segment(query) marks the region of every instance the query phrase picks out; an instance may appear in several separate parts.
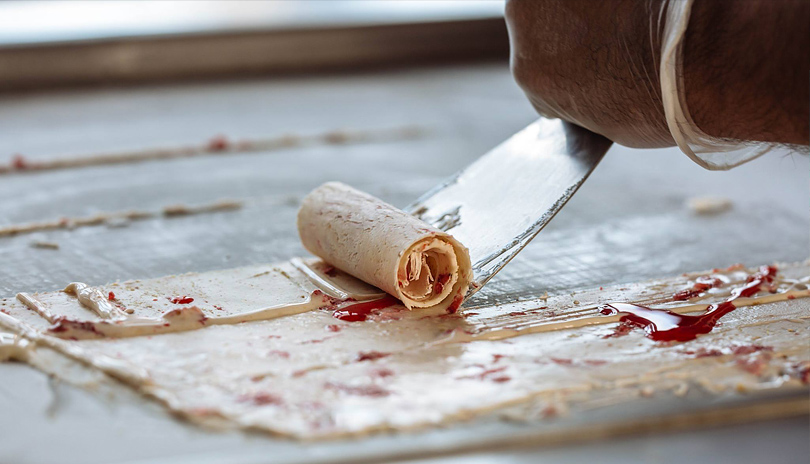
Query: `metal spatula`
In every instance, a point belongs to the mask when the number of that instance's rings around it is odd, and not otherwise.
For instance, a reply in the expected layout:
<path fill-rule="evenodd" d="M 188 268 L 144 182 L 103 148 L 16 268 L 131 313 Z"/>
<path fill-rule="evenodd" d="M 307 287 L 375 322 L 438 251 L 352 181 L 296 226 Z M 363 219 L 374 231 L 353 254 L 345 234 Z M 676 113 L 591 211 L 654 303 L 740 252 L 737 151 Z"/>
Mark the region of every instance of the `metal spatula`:
<path fill-rule="evenodd" d="M 473 265 L 474 283 L 468 296 L 476 292 L 515 256 L 554 216 L 574 194 L 606 153 L 612 142 L 605 138 L 578 126 L 561 121 L 541 118 L 518 133 L 445 182 L 425 194 L 404 210 L 434 226 L 451 234 L 468 248 Z"/>

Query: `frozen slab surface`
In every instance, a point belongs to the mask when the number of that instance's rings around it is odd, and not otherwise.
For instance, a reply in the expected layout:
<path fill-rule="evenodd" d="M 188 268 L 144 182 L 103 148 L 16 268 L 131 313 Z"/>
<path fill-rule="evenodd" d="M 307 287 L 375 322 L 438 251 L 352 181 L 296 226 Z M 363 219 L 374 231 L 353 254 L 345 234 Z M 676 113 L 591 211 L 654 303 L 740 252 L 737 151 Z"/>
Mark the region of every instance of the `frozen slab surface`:
<path fill-rule="evenodd" d="M 246 200 L 243 209 L 216 214 L 140 221 L 121 228 L 102 226 L 43 233 L 36 238 L 59 243 L 59 250 L 29 247 L 32 236 L 24 235 L 1 240 L 0 295 L 12 296 L 19 291 L 55 290 L 74 280 L 92 284 L 274 262 L 305 254 L 298 243 L 294 219 L 298 199 L 325 180 L 341 180 L 401 207 L 536 118 L 503 66 L 479 66 L 333 77 L 76 92 L 5 97 L 0 109 L 0 153 L 20 153 L 32 159 L 197 143 L 222 133 L 233 139 L 331 131 L 338 128 L 369 129 L 416 124 L 429 130 L 421 138 L 366 144 L 312 146 L 266 154 L 146 163 L 4 176 L 0 182 L 0 223 L 4 225 L 132 209 L 157 210 L 171 203 L 202 204 L 226 197 Z M 581 289 L 627 283 L 742 262 L 750 266 L 775 261 L 800 261 L 809 255 L 810 212 L 806 207 L 810 166 L 806 156 L 772 154 L 727 173 L 704 172 L 675 150 L 636 150 L 614 147 L 581 190 L 544 232 L 470 303 L 475 306 L 534 299 L 546 293 L 562 296 Z M 524 426 L 493 421 L 407 436 L 385 436 L 333 445 L 306 446 L 239 433 L 210 433 L 171 418 L 158 408 L 130 393 L 93 394 L 58 383 L 23 365 L 2 364 L 3 387 L 0 452 L 4 460 L 16 462 L 102 462 L 167 458 L 199 462 L 204 455 L 212 462 L 264 462 L 269 455 L 295 461 L 348 458 L 347 449 L 371 458 L 392 446 L 429 453 L 452 442 L 461 444 L 487 437 L 513 436 L 525 431 Z M 719 196 L 731 199 L 732 208 L 715 215 L 701 215 L 686 205 L 690 197 Z M 95 449 L 72 446 L 89 437 L 105 444 Z M 745 428 L 752 439 L 768 426 Z M 429 160 L 435 171 L 426 172 L 418 160 Z M 806 441 L 797 441 L 790 448 L 806 450 Z M 720 453 L 707 445 L 706 453 Z"/>

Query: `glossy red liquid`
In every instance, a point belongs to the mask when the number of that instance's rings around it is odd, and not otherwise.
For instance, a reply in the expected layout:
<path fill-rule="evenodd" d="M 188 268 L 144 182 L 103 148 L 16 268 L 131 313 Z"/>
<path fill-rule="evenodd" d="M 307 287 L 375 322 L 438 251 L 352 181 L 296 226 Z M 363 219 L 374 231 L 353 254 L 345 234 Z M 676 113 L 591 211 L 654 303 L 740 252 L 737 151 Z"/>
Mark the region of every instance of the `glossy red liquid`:
<path fill-rule="evenodd" d="M 434 293 L 439 294 L 443 291 L 444 287 L 449 281 L 451 277 L 449 274 L 441 274 L 437 279 L 434 284 Z"/>
<path fill-rule="evenodd" d="M 627 303 L 617 303 L 600 306 L 600 313 L 607 315 L 623 314 L 620 320 L 626 326 L 643 328 L 648 338 L 657 341 L 687 341 L 695 339 L 698 335 L 710 333 L 720 318 L 737 309 L 733 302 L 738 298 L 752 296 L 761 290 L 763 284 L 772 282 L 778 270 L 773 266 L 762 266 L 759 271 L 748 278 L 745 285 L 733 291 L 731 297 L 723 303 L 711 305 L 704 314 L 694 316 L 678 314 L 668 310 L 651 308 Z M 679 300 L 676 293 L 675 300 Z"/>
<path fill-rule="evenodd" d="M 621 322 L 636 327 L 643 328 L 648 338 L 657 341 L 687 341 L 695 339 L 697 335 L 709 333 L 714 327 L 719 319 L 736 308 L 732 302 L 725 302 L 718 305 L 712 305 L 706 313 L 698 316 L 681 315 L 667 310 L 649 308 L 632 304 L 622 303 L 609 304 L 601 307 L 600 312 L 606 315 L 610 315 L 622 313 Z"/>
<path fill-rule="evenodd" d="M 400 301 L 390 295 L 380 299 L 363 302 L 355 303 L 345 307 L 338 309 L 333 312 L 333 317 L 344 321 L 351 322 L 365 321 L 375 311 L 389 307 L 400 303 Z"/>
<path fill-rule="evenodd" d="M 695 283 L 692 288 L 678 292 L 673 295 L 673 299 L 677 301 L 684 301 L 700 295 L 701 294 L 712 288 L 722 286 L 723 281 L 718 278 L 707 276 L 702 276 L 697 278 Z"/>
<path fill-rule="evenodd" d="M 448 308 L 446 313 L 452 314 L 456 313 L 458 309 L 463 301 L 463 295 L 457 294 L 451 304 Z"/>

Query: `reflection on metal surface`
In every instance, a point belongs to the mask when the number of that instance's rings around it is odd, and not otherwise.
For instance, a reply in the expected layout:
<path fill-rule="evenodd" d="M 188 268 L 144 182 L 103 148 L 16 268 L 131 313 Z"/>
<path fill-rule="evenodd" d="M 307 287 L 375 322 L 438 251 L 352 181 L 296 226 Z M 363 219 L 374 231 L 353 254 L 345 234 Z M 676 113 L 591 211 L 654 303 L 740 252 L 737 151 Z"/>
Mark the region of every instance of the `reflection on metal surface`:
<path fill-rule="evenodd" d="M 419 214 L 413 213 L 422 220 L 431 224 L 443 231 L 447 232 L 460 225 L 460 205 L 459 205 L 446 212 L 437 214 L 437 216 L 426 215 L 427 211 L 426 209 Z"/>
<path fill-rule="evenodd" d="M 558 120 L 540 119 L 488 153 L 445 183 L 430 191 L 406 209 L 436 227 L 449 232 L 469 249 L 473 264 L 474 280 L 477 285 L 470 293 L 477 291 L 526 245 L 554 216 L 578 189 L 605 154 L 612 142 L 585 129 Z"/>
<path fill-rule="evenodd" d="M 374 287 L 356 279 L 318 259 L 305 260 L 300 258 L 292 258 L 289 263 L 306 276 L 309 281 L 322 291 L 330 296 L 343 300 L 366 301 L 386 297 L 385 293 Z"/>

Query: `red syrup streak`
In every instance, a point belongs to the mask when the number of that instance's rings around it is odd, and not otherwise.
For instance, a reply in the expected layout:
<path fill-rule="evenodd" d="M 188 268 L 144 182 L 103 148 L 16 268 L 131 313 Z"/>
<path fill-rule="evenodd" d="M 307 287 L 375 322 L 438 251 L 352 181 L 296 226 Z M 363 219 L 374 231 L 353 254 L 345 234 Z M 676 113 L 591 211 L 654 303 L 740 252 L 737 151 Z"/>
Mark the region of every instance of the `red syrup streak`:
<path fill-rule="evenodd" d="M 371 361 L 383 358 L 388 356 L 392 353 L 387 353 L 375 351 L 371 351 L 367 352 L 359 352 L 357 357 L 355 361 L 358 362 L 367 361 Z"/>
<path fill-rule="evenodd" d="M 772 283 L 778 269 L 773 266 L 762 266 L 758 272 L 750 276 L 745 285 L 733 291 L 731 297 L 725 302 L 709 306 L 705 313 L 697 316 L 681 315 L 668 310 L 651 308 L 627 303 L 617 303 L 600 306 L 600 312 L 605 315 L 623 314 L 620 320 L 621 324 L 616 333 L 608 336 L 619 336 L 627 333 L 629 328 L 642 328 L 646 333 L 647 338 L 657 341 L 678 341 L 683 342 L 696 339 L 698 335 L 706 334 L 712 331 L 719 319 L 736 309 L 733 301 L 741 297 L 750 297 L 760 291 L 763 284 Z"/>
<path fill-rule="evenodd" d="M 712 288 L 718 287 L 722 285 L 723 281 L 718 278 L 709 276 L 702 276 L 697 278 L 695 283 L 692 288 L 680 291 L 673 295 L 673 299 L 676 301 L 685 301 L 697 296 Z"/>
<path fill-rule="evenodd" d="M 449 281 L 451 277 L 449 274 L 440 274 L 434 284 L 434 293 L 441 294 L 445 286 Z"/>
<path fill-rule="evenodd" d="M 112 291 L 108 293 L 108 300 L 112 301 L 116 299 L 114 292 L 112 292 Z"/>
<path fill-rule="evenodd" d="M 214 152 L 223 151 L 227 150 L 230 146 L 230 143 L 227 138 L 221 135 L 219 135 L 210 139 L 207 145 L 207 149 Z"/>
<path fill-rule="evenodd" d="M 290 357 L 290 353 L 286 351 L 278 350 L 270 350 L 267 355 L 276 356 L 277 356 L 284 359 L 289 359 Z"/>
<path fill-rule="evenodd" d="M 354 322 L 365 321 L 371 315 L 377 311 L 400 303 L 400 301 L 390 295 L 380 299 L 357 303 L 338 309 L 333 312 L 333 317 L 343 321 Z"/>
<path fill-rule="evenodd" d="M 341 300 L 343 299 L 336 298 L 323 293 L 321 290 L 316 289 L 311 293 L 310 298 L 321 298 L 329 304 L 325 307 L 332 309 L 338 304 L 350 301 L 354 301 L 353 299 Z"/>
<path fill-rule="evenodd" d="M 458 379 L 466 379 L 487 380 L 498 383 L 502 383 L 510 381 L 511 377 L 507 375 L 502 375 L 503 371 L 507 370 L 507 365 L 502 367 L 489 369 L 482 371 L 480 374 L 459 377 Z"/>
<path fill-rule="evenodd" d="M 283 404 L 283 400 L 279 397 L 275 395 L 269 393 L 261 392 L 256 393 L 240 395 L 236 401 L 243 402 L 249 402 L 253 404 L 258 406 L 271 405 L 279 405 Z"/>
<path fill-rule="evenodd" d="M 391 369 L 385 368 L 379 368 L 371 370 L 370 374 L 372 377 L 376 377 L 383 378 L 394 376 L 395 374 Z"/>
<path fill-rule="evenodd" d="M 337 272 L 336 268 L 330 265 L 327 265 L 323 270 L 324 274 L 325 274 L 330 277 L 336 277 L 337 273 Z"/>
<path fill-rule="evenodd" d="M 179 297 L 169 298 L 170 301 L 174 304 L 188 304 L 193 302 L 195 300 L 191 297 L 188 297 L 184 295 L 183 297 Z"/>
<path fill-rule="evenodd" d="M 103 338 L 104 334 L 98 331 L 92 321 L 79 321 L 68 319 L 62 317 L 57 320 L 55 325 L 48 329 L 49 332 L 54 333 L 62 333 L 71 330 L 89 332 Z"/>
<path fill-rule="evenodd" d="M 17 170 L 24 170 L 30 168 L 29 164 L 27 160 L 23 155 L 19 154 L 15 154 L 12 160 L 12 166 Z"/>
<path fill-rule="evenodd" d="M 454 299 L 451 304 L 447 309 L 447 314 L 452 314 L 456 313 L 463 301 L 463 295 L 459 294 L 454 298 Z"/>

